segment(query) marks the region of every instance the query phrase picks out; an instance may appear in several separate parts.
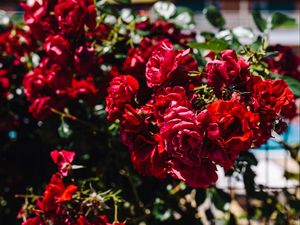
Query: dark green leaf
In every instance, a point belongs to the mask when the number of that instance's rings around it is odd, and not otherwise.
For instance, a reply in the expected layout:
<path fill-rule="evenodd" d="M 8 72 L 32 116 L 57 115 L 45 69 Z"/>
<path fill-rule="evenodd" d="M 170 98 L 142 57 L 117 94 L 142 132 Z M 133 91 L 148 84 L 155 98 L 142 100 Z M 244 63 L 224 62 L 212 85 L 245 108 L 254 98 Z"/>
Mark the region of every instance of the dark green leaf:
<path fill-rule="evenodd" d="M 206 193 L 204 189 L 197 189 L 196 191 L 195 200 L 197 204 L 197 206 L 200 206 L 206 199 Z"/>
<path fill-rule="evenodd" d="M 255 167 L 258 163 L 258 162 L 253 153 L 245 151 L 246 152 L 241 152 L 238 159 L 236 160 L 240 161 L 244 161 L 247 162 L 248 165 L 255 165 Z"/>
<path fill-rule="evenodd" d="M 300 174 L 298 173 L 291 172 L 287 171 L 285 171 L 284 175 L 287 179 L 291 179 L 298 180 L 300 179 Z"/>
<path fill-rule="evenodd" d="M 272 14 L 271 23 L 271 29 L 273 29 L 277 28 L 282 27 L 286 28 L 295 27 L 297 24 L 295 19 L 287 16 L 287 15 L 284 14 L 279 12 L 274 12 L 276 13 Z"/>
<path fill-rule="evenodd" d="M 225 24 L 225 20 L 223 16 L 219 10 L 214 6 L 209 6 L 203 10 L 203 13 L 209 22 L 215 27 L 220 28 L 218 29 L 223 29 Z"/>
<path fill-rule="evenodd" d="M 297 80 L 289 76 L 285 75 L 283 76 L 280 77 L 280 78 L 286 81 L 289 87 L 292 91 L 296 97 L 300 97 L 300 82 Z"/>
<path fill-rule="evenodd" d="M 230 215 L 229 219 L 226 224 L 227 225 L 237 225 L 238 224 L 236 218 L 235 217 L 231 212 Z"/>
<path fill-rule="evenodd" d="M 224 208 L 226 203 L 229 203 L 231 200 L 230 196 L 226 193 L 220 189 L 215 188 L 211 191 L 212 195 L 212 201 L 216 207 L 217 208 L 222 211 L 223 211 L 227 210 Z"/>
<path fill-rule="evenodd" d="M 224 50 L 228 48 L 228 44 L 224 40 L 218 39 L 212 39 L 211 41 L 205 42 L 204 43 L 190 42 L 188 45 L 189 47 L 194 48 L 201 50 L 211 50 L 215 52 L 219 52 Z"/>
<path fill-rule="evenodd" d="M 289 201 L 290 206 L 295 209 L 299 211 L 300 209 L 300 200 L 296 199 L 293 200 L 293 199 Z"/>
<path fill-rule="evenodd" d="M 255 23 L 258 29 L 262 32 L 264 32 L 265 31 L 267 27 L 267 23 L 266 19 L 263 18 L 260 12 L 256 11 L 252 11 L 252 16 Z"/>
<path fill-rule="evenodd" d="M 255 182 L 254 180 L 256 175 L 252 169 L 251 170 L 251 166 L 246 166 L 245 168 L 245 172 L 243 174 L 243 179 L 246 192 L 246 193 L 249 197 L 254 195 L 255 193 Z"/>

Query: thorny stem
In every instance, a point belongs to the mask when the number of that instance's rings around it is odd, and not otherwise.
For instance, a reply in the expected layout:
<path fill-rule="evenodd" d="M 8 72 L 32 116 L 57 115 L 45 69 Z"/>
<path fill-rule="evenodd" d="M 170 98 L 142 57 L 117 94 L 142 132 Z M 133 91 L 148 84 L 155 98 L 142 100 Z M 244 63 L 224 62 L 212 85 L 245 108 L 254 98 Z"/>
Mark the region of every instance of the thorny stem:
<path fill-rule="evenodd" d="M 113 198 L 114 202 L 114 222 L 118 222 L 118 204 L 116 200 L 114 199 L 116 198 Z"/>
<path fill-rule="evenodd" d="M 40 195 L 35 195 L 33 194 L 29 195 L 23 194 L 17 194 L 16 193 L 15 198 L 33 198 L 44 197 Z"/>
<path fill-rule="evenodd" d="M 136 201 L 137 202 L 139 207 L 142 208 L 144 208 L 144 205 L 142 201 L 141 201 L 136 188 L 130 175 L 128 169 L 126 174 L 127 176 L 131 187 Z"/>
<path fill-rule="evenodd" d="M 177 193 L 177 192 L 181 190 L 184 183 L 181 181 L 180 183 L 173 188 L 170 192 L 171 195 L 173 195 Z"/>
<path fill-rule="evenodd" d="M 91 128 L 93 130 L 100 131 L 100 129 L 98 127 L 93 124 L 83 120 L 79 119 L 75 116 L 71 115 L 66 109 L 65 112 L 61 112 L 61 111 L 54 109 L 56 108 L 51 108 L 51 111 L 56 114 L 61 116 L 63 119 L 64 117 L 69 119 L 73 121 L 75 121 L 84 125 Z"/>

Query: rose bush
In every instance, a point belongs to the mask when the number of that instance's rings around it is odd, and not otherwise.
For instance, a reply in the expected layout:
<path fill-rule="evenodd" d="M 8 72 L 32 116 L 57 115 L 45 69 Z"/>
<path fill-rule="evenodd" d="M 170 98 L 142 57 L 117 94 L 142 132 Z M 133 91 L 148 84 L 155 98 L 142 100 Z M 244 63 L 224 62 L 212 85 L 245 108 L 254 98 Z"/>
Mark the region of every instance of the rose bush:
<path fill-rule="evenodd" d="M 16 195 L 26 200 L 18 216 L 25 225 L 64 224 L 76 225 L 89 224 L 125 224 L 118 221 L 117 211 L 128 224 L 195 224 L 214 216 L 215 208 L 224 213 L 222 220 L 234 221 L 236 214 L 227 203 L 237 202 L 227 191 L 214 188 L 221 170 L 234 178 L 238 174 L 245 186 L 245 191 L 251 201 L 247 202 L 248 218 L 282 221 L 285 213 L 291 218 L 297 218 L 297 195 L 289 192 L 282 192 L 288 200 L 283 205 L 274 193 L 264 192 L 264 188 L 255 183 L 255 174 L 251 169 L 258 163 L 249 149 L 262 145 L 272 136 L 278 137 L 287 127 L 287 122 L 296 115 L 295 96 L 299 96 L 298 70 L 299 60 L 289 47 L 267 46 L 267 35 L 261 36 L 251 43 L 243 45 L 234 29 L 227 29 L 222 16 L 213 6 L 204 10 L 205 17 L 222 33 L 194 32 L 195 24 L 191 11 L 167 2 L 157 2 L 150 11 L 129 9 L 119 5 L 110 5 L 108 1 L 76 0 L 34 0 L 21 4 L 24 11 L 24 22 L 16 15 L 11 20 L 1 17 L 0 38 L 0 142 L 2 158 L 0 174 L 5 178 L 1 181 L 0 204 L 5 206 L 4 213 L 11 214 L 21 205 L 10 198 L 17 192 L 24 192 L 26 186 L 32 185 L 35 191 L 29 188 L 26 195 Z M 48 152 L 53 149 L 51 156 L 58 169 L 49 181 L 48 174 L 52 169 L 48 162 Z M 297 148 L 286 143 L 280 142 L 291 152 L 291 156 L 297 161 Z M 122 189 L 123 202 L 113 191 L 97 192 L 105 188 Z M 77 160 L 85 163 L 86 167 L 72 165 L 76 151 Z M 208 203 L 214 204 L 214 208 L 205 208 Z M 274 18 L 264 23 L 276 23 Z M 86 173 L 96 178 L 86 179 Z M 224 32 L 229 31 L 227 37 L 221 37 Z M 258 27 L 265 34 L 270 31 Z M 277 24 L 268 24 L 273 30 Z M 282 16 L 291 24 L 293 20 Z M 72 153 L 62 149 L 75 149 Z M 298 174 L 287 174 L 296 178 Z M 116 212 L 110 213 L 113 206 Z"/>

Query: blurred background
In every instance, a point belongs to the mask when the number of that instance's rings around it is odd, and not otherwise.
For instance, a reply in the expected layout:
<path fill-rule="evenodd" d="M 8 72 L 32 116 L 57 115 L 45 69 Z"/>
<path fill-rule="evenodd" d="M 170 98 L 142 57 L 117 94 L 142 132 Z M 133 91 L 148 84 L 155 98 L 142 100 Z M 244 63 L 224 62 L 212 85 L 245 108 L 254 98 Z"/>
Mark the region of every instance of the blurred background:
<path fill-rule="evenodd" d="M 195 13 L 197 25 L 197 30 L 213 30 L 214 28 L 203 18 L 202 11 L 204 8 L 210 5 L 214 5 L 220 9 L 221 9 L 228 23 L 229 28 L 242 25 L 248 27 L 255 28 L 250 12 L 253 10 L 261 11 L 263 15 L 268 15 L 275 11 L 283 12 L 294 18 L 299 22 L 300 20 L 300 0 L 283 0 L 285 1 L 277 0 L 173 0 L 174 3 L 179 6 L 183 6 L 191 8 Z M 270 35 L 270 44 L 280 44 L 292 46 L 296 50 L 299 55 L 300 53 L 300 28 L 299 26 L 293 29 L 284 29 L 272 31 Z M 19 0 L 0 0 L 0 9 L 7 11 L 17 11 L 21 10 L 18 4 Z M 156 2 L 155 0 L 131 0 L 135 7 L 146 9 Z"/>

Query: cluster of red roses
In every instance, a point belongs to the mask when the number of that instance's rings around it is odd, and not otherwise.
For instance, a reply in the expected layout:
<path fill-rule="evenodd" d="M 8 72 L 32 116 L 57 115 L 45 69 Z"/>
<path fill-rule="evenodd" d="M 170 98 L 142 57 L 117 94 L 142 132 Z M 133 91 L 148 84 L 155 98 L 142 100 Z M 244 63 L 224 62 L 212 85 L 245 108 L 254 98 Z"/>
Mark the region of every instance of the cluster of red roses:
<path fill-rule="evenodd" d="M 81 225 L 124 225 L 124 222 L 117 222 L 109 223 L 106 215 L 94 215 L 95 212 L 104 205 L 103 198 L 95 193 L 91 195 L 91 199 L 82 199 L 83 193 L 78 194 L 80 191 L 77 185 L 73 184 L 66 185 L 62 178 L 68 176 L 69 171 L 72 170 L 72 164 L 75 154 L 74 152 L 63 150 L 61 151 L 55 150 L 51 152 L 51 156 L 54 162 L 58 167 L 58 172 L 52 175 L 51 181 L 46 187 L 43 196 L 37 199 L 36 204 L 37 205 L 30 209 L 30 214 L 34 214 L 34 216 L 25 220 L 21 225 L 48 225 L 52 224 Z M 25 209 L 29 210 L 26 208 L 21 210 L 18 216 L 21 218 L 25 215 Z M 85 213 L 92 209 L 93 213 Z"/>
<path fill-rule="evenodd" d="M 105 89 L 110 77 L 105 77 L 101 68 L 102 63 L 110 65 L 108 57 L 104 57 L 96 50 L 109 35 L 112 30 L 111 25 L 97 21 L 97 11 L 93 0 L 55 0 L 53 1 L 46 0 L 42 1 L 33 1 L 32 5 L 22 4 L 25 12 L 24 18 L 26 23 L 29 27 L 33 37 L 38 41 L 43 44 L 40 64 L 26 75 L 23 83 L 26 96 L 31 103 L 29 110 L 36 119 L 43 120 L 49 116 L 53 110 L 60 110 L 68 105 L 68 103 L 78 99 L 82 99 L 90 105 L 95 105 L 99 100 L 103 99 L 103 92 L 100 91 Z M 148 48 L 149 42 L 158 40 L 167 37 L 174 42 L 179 43 L 187 43 L 187 41 L 195 37 L 195 33 L 185 34 L 173 24 L 159 19 L 153 22 L 146 18 L 145 19 L 135 23 L 136 30 L 146 33 L 150 39 L 143 40 L 144 48 Z M 118 63 L 114 61 L 109 75 L 113 76 L 118 75 L 120 70 Z M 144 57 L 135 62 L 131 61 L 124 64 L 123 70 L 132 69 L 132 65 L 125 66 L 128 63 L 138 64 L 144 61 Z M 136 55 L 135 50 L 132 49 L 127 53 L 132 56 Z M 125 47 L 123 54 L 126 54 L 127 50 Z"/>
<path fill-rule="evenodd" d="M 109 120 L 119 122 L 121 129 L 122 140 L 129 148 L 133 165 L 142 174 L 164 179 L 168 174 L 185 182 L 192 187 L 208 187 L 217 180 L 216 165 L 220 165 L 226 169 L 231 168 L 239 153 L 265 142 L 271 135 L 271 129 L 281 132 L 285 127 L 282 118 L 291 118 L 295 112 L 295 105 L 294 96 L 284 80 L 265 80 L 258 76 L 251 75 L 249 71 L 249 63 L 242 58 L 237 56 L 234 50 L 225 50 L 208 62 L 204 71 L 198 72 L 198 66 L 189 49 L 185 50 L 176 50 L 169 40 L 163 40 L 154 44 L 145 39 L 138 48 L 133 49 L 125 61 L 126 73 L 116 77 L 111 81 L 106 100 L 106 109 Z"/>
<path fill-rule="evenodd" d="M 74 99 L 83 99 L 90 104 L 95 104 L 100 97 L 99 90 L 99 85 L 96 80 L 99 80 L 100 73 L 99 66 L 101 59 L 97 56 L 92 43 L 101 42 L 101 36 L 105 35 L 109 32 L 107 27 L 96 23 L 96 12 L 93 0 L 77 0 L 73 1 L 65 0 L 61 0 L 47 1 L 33 1 L 33 5 L 23 4 L 25 13 L 24 18 L 34 37 L 44 45 L 41 47 L 44 52 L 41 56 L 40 64 L 25 76 L 23 83 L 26 95 L 31 104 L 29 110 L 36 119 L 44 119 L 50 115 L 52 109 L 61 109 Z"/>
<path fill-rule="evenodd" d="M 30 34 L 25 28 L 19 27 L 14 26 L 13 24 L 8 22 L 5 26 L 1 26 L 0 31 L 0 133 L 5 132 L 12 130 L 20 124 L 16 115 L 10 111 L 13 108 L 8 102 L 18 96 L 22 96 L 22 89 L 21 87 L 23 76 L 29 69 L 28 55 L 36 48 L 36 43 Z"/>

